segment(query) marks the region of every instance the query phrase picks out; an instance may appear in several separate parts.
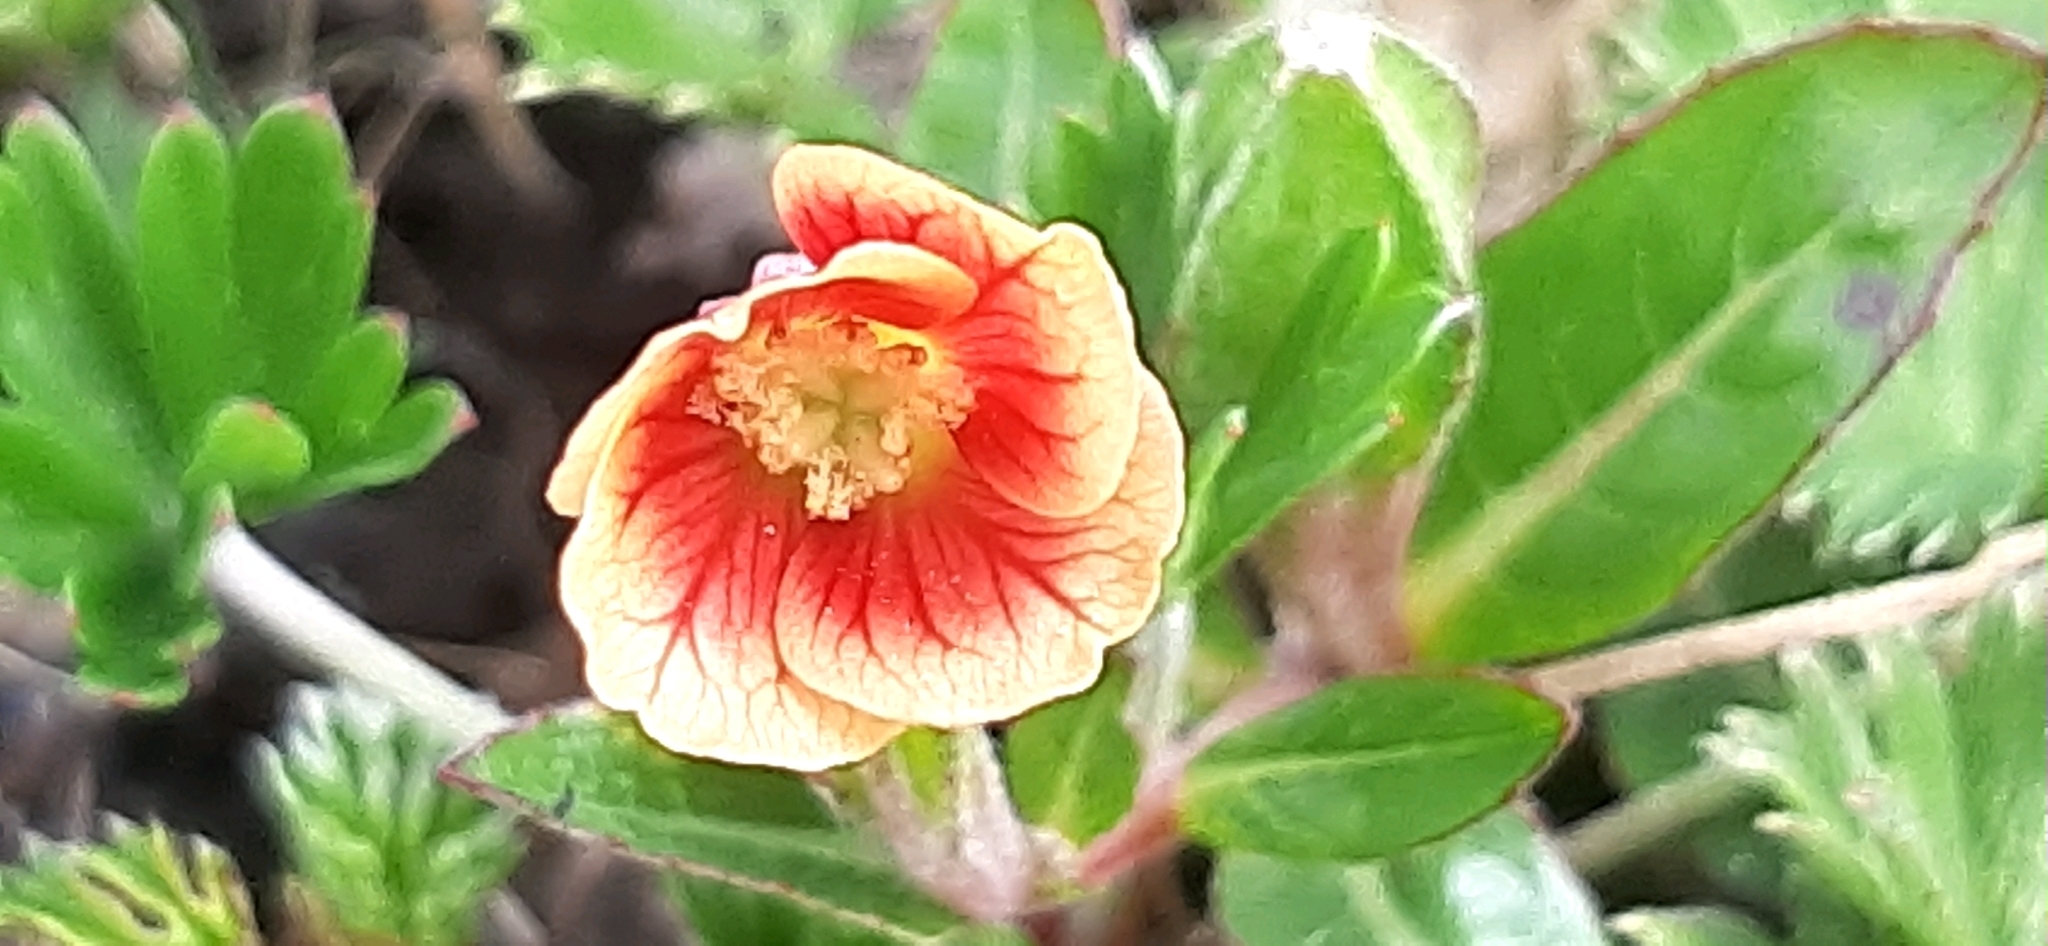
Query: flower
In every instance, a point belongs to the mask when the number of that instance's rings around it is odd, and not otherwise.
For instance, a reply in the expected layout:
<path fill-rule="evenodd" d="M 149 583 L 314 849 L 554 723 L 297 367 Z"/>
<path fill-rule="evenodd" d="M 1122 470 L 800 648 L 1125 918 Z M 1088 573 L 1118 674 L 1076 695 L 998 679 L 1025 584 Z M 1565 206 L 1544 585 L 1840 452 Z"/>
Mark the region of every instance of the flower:
<path fill-rule="evenodd" d="M 765 257 L 745 294 L 704 305 L 699 318 L 659 333 L 573 429 L 546 493 L 558 513 L 579 518 L 561 557 L 560 597 L 586 648 L 586 678 L 601 704 L 636 713 L 648 735 L 677 753 L 814 771 L 869 756 L 908 726 L 961 727 L 1001 720 L 1093 684 L 1106 648 L 1131 636 L 1150 614 L 1183 512 L 1183 438 L 1163 387 L 1139 360 L 1126 299 L 1094 236 L 1068 223 L 1037 230 L 921 174 L 854 147 L 797 145 L 782 156 L 772 174 L 777 212 L 798 253 Z"/>

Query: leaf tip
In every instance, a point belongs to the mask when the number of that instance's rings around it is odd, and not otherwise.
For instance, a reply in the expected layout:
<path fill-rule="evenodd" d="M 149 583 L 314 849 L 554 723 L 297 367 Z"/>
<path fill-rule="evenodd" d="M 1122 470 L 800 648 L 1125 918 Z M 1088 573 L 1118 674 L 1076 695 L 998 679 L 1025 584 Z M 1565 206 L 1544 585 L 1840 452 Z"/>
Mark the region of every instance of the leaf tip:
<path fill-rule="evenodd" d="M 409 316 L 397 310 L 379 309 L 373 315 L 374 320 L 392 335 L 401 350 L 408 348 L 411 336 L 411 324 Z"/>
<path fill-rule="evenodd" d="M 455 408 L 450 424 L 450 433 L 451 439 L 460 437 L 470 432 L 480 425 L 480 420 L 469 399 L 458 390 L 454 393 L 455 401 Z"/>

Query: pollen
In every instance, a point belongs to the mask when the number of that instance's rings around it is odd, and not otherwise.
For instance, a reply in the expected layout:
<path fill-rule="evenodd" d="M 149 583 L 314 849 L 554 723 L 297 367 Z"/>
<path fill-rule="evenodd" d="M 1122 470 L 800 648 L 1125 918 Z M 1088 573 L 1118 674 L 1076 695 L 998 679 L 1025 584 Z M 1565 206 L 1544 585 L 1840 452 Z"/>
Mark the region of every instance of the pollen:
<path fill-rule="evenodd" d="M 950 435 L 972 408 L 972 394 L 958 368 L 941 362 L 905 332 L 847 317 L 815 317 L 780 323 L 751 335 L 716 356 L 707 379 L 689 398 L 689 413 L 735 430 L 769 474 L 801 476 L 807 513 L 813 518 L 845 520 L 877 496 L 901 492 L 927 462 L 949 453 Z"/>

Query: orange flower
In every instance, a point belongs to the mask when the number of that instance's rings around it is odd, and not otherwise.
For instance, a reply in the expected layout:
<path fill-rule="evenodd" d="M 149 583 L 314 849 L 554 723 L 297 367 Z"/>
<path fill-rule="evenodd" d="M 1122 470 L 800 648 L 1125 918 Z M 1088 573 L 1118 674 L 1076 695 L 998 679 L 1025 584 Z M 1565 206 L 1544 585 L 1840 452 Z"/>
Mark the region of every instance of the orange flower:
<path fill-rule="evenodd" d="M 1107 647 L 1131 636 L 1156 604 L 1163 560 L 1182 520 L 1183 439 L 1163 388 L 1139 361 L 1124 295 L 1092 234 L 1064 223 L 1039 231 L 920 174 L 853 147 L 795 146 L 774 167 L 773 191 L 781 221 L 800 254 L 764 258 L 750 290 L 656 336 L 574 429 L 546 494 L 557 512 L 579 518 L 561 563 L 561 598 L 587 649 L 586 677 L 600 703 L 637 713 L 649 735 L 679 753 L 813 771 L 867 757 L 908 726 L 960 727 L 1005 719 L 1093 683 Z"/>

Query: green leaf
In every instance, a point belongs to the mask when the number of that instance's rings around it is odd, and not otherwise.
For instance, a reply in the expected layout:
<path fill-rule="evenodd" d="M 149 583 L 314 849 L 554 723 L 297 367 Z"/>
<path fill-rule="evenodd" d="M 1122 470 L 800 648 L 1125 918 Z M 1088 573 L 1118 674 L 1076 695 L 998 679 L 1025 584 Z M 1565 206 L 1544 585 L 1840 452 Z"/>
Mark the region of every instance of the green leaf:
<path fill-rule="evenodd" d="M 1482 376 L 1415 535 L 1406 609 L 1421 652 L 1431 660 L 1465 662 L 1524 658 L 1580 646 L 1614 633 L 1666 601 L 1707 555 L 1770 497 L 1925 323 L 1916 310 L 1948 256 L 1968 237 L 1971 202 L 1985 198 L 2031 133 L 2043 88 L 2040 57 L 1972 31 L 1929 26 L 1862 26 L 1731 70 L 1605 157 L 1549 206 L 1487 247 L 1479 266 L 1489 305 Z M 1862 303 L 1873 287 L 1884 287 L 1899 305 L 1875 318 Z"/>
<path fill-rule="evenodd" d="M 362 320 L 339 338 L 322 357 L 307 382 L 300 415 L 304 424 L 336 443 L 359 443 L 368 438 L 400 392 L 407 366 L 407 339 L 404 324 L 395 314 Z"/>
<path fill-rule="evenodd" d="M 1734 912 L 1716 908 L 1683 907 L 1637 910 L 1618 915 L 1609 921 L 1609 927 L 1637 946 L 1771 946 L 1774 942 L 1756 922 Z"/>
<path fill-rule="evenodd" d="M 524 70 L 530 83 L 559 88 L 597 88 L 683 110 L 706 106 L 729 117 L 764 119 L 787 126 L 801 136 L 873 141 L 880 129 L 870 108 L 837 84 L 836 73 L 846 48 L 877 21 L 873 3 L 862 0 L 753 0 L 710 4 L 676 0 L 616 0 L 597 5 L 571 0 L 521 0 L 501 4 L 495 22 L 527 37 L 533 57 Z"/>
<path fill-rule="evenodd" d="M 88 51 L 111 40 L 118 27 L 139 4 L 141 0 L 10 0 L 14 3 L 29 3 L 33 5 L 39 30 L 57 44 L 77 50 Z"/>
<path fill-rule="evenodd" d="M 285 412 L 296 417 L 305 402 L 303 390 L 321 355 L 354 324 L 368 259 L 372 208 L 351 179 L 349 152 L 324 99 L 306 98 L 275 106 L 258 117 L 241 143 L 235 166 L 233 263 L 240 296 L 240 331 L 256 351 L 262 367 L 259 390 Z M 315 438 L 315 464 L 321 465 L 324 443 Z"/>
<path fill-rule="evenodd" d="M 1095 686 L 1082 694 L 1049 704 L 1022 717 L 1008 728 L 1003 747 L 1011 791 L 1019 811 L 1032 823 L 1052 828 L 1079 847 L 1114 824 L 1129 809 L 1138 777 L 1138 747 L 1123 724 L 1123 709 L 1131 687 L 1131 673 L 1124 663 L 1112 660 Z"/>
<path fill-rule="evenodd" d="M 1245 431 L 1209 484 L 1195 545 L 1186 553 L 1185 574 L 1193 581 L 1210 575 L 1303 493 L 1367 455 L 1371 472 L 1387 476 L 1418 460 L 1452 407 L 1477 336 L 1472 300 L 1443 300 L 1432 286 L 1384 271 L 1393 256 L 1391 229 L 1355 234 L 1337 245 L 1310 281 L 1313 288 L 1288 323 L 1287 333 L 1246 410 Z M 1389 325 L 1423 326 L 1408 350 L 1387 352 Z M 1406 358 L 1393 368 L 1383 365 L 1388 355 Z"/>
<path fill-rule="evenodd" d="M 2044 242 L 2044 192 L 2048 166 L 2038 152 L 2004 199 L 1989 229 L 1966 253 L 1941 305 L 1941 318 L 1794 486 L 1787 508 L 1818 515 L 1827 528 L 1828 555 L 1892 560 L 1905 553 L 1914 567 L 1966 557 L 1988 533 L 2015 522 L 2043 492 L 2042 456 L 2048 452 L 2048 378 L 2032 355 L 2048 345 L 2048 262 L 2036 250 Z M 1620 19 L 1607 68 L 1620 108 L 1637 108 L 1689 82 L 1727 58 L 1764 49 L 1817 27 L 1854 15 L 1918 16 L 1989 22 L 2048 43 L 2048 8 L 2028 0 L 1722 0 L 1676 2 L 1649 3 Z"/>
<path fill-rule="evenodd" d="M 182 699 L 187 689 L 184 666 L 218 639 L 222 626 L 200 583 L 200 570 L 205 541 L 222 510 L 206 497 L 189 497 L 176 525 L 132 534 L 102 532 L 93 535 L 70 564 L 64 591 L 77 617 L 74 633 L 80 661 L 76 673 L 83 686 L 136 705 L 165 706 Z"/>
<path fill-rule="evenodd" d="M 1469 284 L 1478 165 L 1474 114 L 1451 80 L 1369 19 L 1331 14 L 1252 33 L 1208 67 L 1185 98 L 1175 126 L 1173 241 L 1181 248 L 1166 311 L 1147 343 L 1170 382 L 1185 422 L 1199 428 L 1233 402 L 1247 408 L 1246 434 L 1217 475 L 1198 548 L 1187 556 L 1190 579 L 1205 577 L 1314 484 L 1352 468 L 1377 477 L 1418 457 L 1456 396 L 1471 339 Z"/>
<path fill-rule="evenodd" d="M 118 531 L 132 531 L 145 527 L 150 511 L 142 504 L 146 494 L 122 466 L 91 455 L 69 436 L 68 426 L 25 408 L 0 402 L 0 457 L 7 459 L 0 467 L 0 504 L 25 518 Z"/>
<path fill-rule="evenodd" d="M 1186 463 L 1186 512 L 1175 545 L 1164 566 L 1164 587 L 1176 590 L 1192 588 L 1202 583 L 1193 565 L 1204 548 L 1216 544 L 1206 538 L 1210 528 L 1210 514 L 1217 506 L 1215 492 L 1217 475 L 1247 431 L 1247 413 L 1242 407 L 1230 407 L 1214 418 L 1189 447 Z"/>
<path fill-rule="evenodd" d="M 581 708 L 554 712 L 527 728 L 498 735 L 462 753 L 444 771 L 444 777 L 491 802 L 527 816 L 612 838 L 705 884 L 691 884 L 692 899 L 711 889 L 730 888 L 783 901 L 777 908 L 798 910 L 817 941 L 910 944 L 934 944 L 966 923 L 910 886 L 864 839 L 835 825 L 805 783 L 788 773 L 699 761 L 671 754 L 647 738 L 628 716 Z"/>
<path fill-rule="evenodd" d="M 448 751 L 420 724 L 363 695 L 299 686 L 291 693 L 288 726 L 277 744 L 259 744 L 256 757 L 291 851 L 293 867 L 342 928 L 360 937 L 379 937 L 419 946 L 473 943 L 483 898 L 505 880 L 519 861 L 521 848 L 508 817 L 437 782 L 435 770 Z"/>
<path fill-rule="evenodd" d="M 1854 667 L 1838 653 L 1810 650 L 1789 652 L 1780 662 L 1794 700 L 1785 714 L 1731 710 L 1723 731 L 1705 742 L 1709 754 L 1769 787 L 1782 809 L 1760 817 L 1757 826 L 1786 839 L 1809 869 L 1877 926 L 1881 941 L 1923 945 L 1968 946 L 2040 941 L 2048 935 L 2048 854 L 2039 842 L 2048 818 L 2048 746 L 2040 737 L 2048 725 L 2048 680 L 2039 672 L 2048 655 L 2041 618 L 2041 583 L 2032 576 L 2019 589 L 2006 591 L 1930 630 L 1895 632 L 1856 640 Z"/>
<path fill-rule="evenodd" d="M 1317 286 L 1313 273 L 1339 243 L 1362 233 L 1392 232 L 1378 271 L 1390 279 L 1380 296 L 1405 299 L 1413 282 L 1447 300 L 1470 253 L 1471 194 L 1476 192 L 1477 174 L 1463 180 L 1464 198 L 1446 206 L 1430 206 L 1446 190 L 1441 171 L 1419 179 L 1409 168 L 1432 162 L 1447 168 L 1476 168 L 1476 156 L 1462 153 L 1476 134 L 1471 128 L 1431 136 L 1395 95 L 1419 81 L 1411 66 L 1401 66 L 1394 86 L 1377 63 L 1408 63 L 1416 54 L 1367 18 L 1326 15 L 1286 27 L 1254 31 L 1212 62 L 1184 98 L 1175 127 L 1174 234 L 1182 252 L 1163 326 L 1151 339 L 1190 426 L 1198 429 L 1226 403 L 1247 403 L 1266 378 L 1297 371 L 1275 357 L 1291 327 L 1273 313 L 1296 313 Z M 1379 347 L 1348 352 L 1359 375 L 1384 379 L 1398 370 L 1435 313 L 1434 306 L 1419 313 L 1398 308 L 1353 316 L 1378 327 Z M 1469 104 L 1430 100 L 1451 110 L 1433 121 L 1448 127 L 1471 119 Z"/>
<path fill-rule="evenodd" d="M 25 401 L 81 397 L 89 400 L 50 404 L 53 412 L 82 416 L 98 431 L 110 434 L 104 445 L 154 461 L 166 445 L 152 413 L 134 406 L 153 404 L 138 353 L 144 350 L 139 322 L 140 303 L 130 252 L 114 229 L 105 194 L 84 149 L 71 129 L 44 105 L 17 112 L 4 138 L 7 164 L 18 176 L 20 194 L 0 193 L 9 221 L 7 242 L 45 263 L 48 277 L 43 304 L 27 306 L 29 337 L 9 340 L 30 349 L 8 358 L 3 367 L 11 391 Z M 32 280 L 33 263 L 26 263 L 17 277 Z M 34 226 L 41 236 L 32 239 L 19 231 Z M 54 318 L 66 321 L 61 329 L 46 323 Z"/>
<path fill-rule="evenodd" d="M 310 468 L 310 450 L 305 437 L 292 422 L 264 403 L 238 399 L 224 402 L 206 424 L 197 439 L 193 457 L 182 479 L 186 489 L 196 491 L 221 483 L 239 492 L 272 488 L 296 481 Z"/>
<path fill-rule="evenodd" d="M 1232 731 L 1190 762 L 1181 786 L 1180 815 L 1186 832 L 1218 847 L 1295 857 L 1357 860 L 1386 855 L 1452 831 L 1500 805 L 1558 744 L 1566 725 L 1561 709 L 1525 691 L 1478 678 L 1406 676 L 1346 680 Z"/>
<path fill-rule="evenodd" d="M 1502 810 L 1452 836 L 1385 860 L 1363 863 L 1300 862 L 1233 850 L 1223 854 L 1216 882 L 1217 909 L 1226 928 L 1245 946 L 1298 946 L 1310 943 L 1429 944 L 1433 946 L 1493 946 L 1525 943 L 1546 946 L 1602 946 L 1594 901 L 1562 858 L 1517 815 Z"/>
<path fill-rule="evenodd" d="M 464 429 L 471 409 L 459 389 L 446 381 L 431 381 L 417 384 L 387 410 L 367 438 L 354 445 L 344 444 L 335 466 L 316 475 L 309 485 L 315 495 L 324 496 L 394 482 L 416 475 Z"/>
<path fill-rule="evenodd" d="M 159 824 L 140 829 L 117 818 L 110 818 L 105 844 L 52 844 L 31 838 L 23 865 L 0 867 L 0 932 L 22 932 L 53 941 L 60 946 L 255 946 L 259 941 L 247 894 L 227 854 L 200 838 L 174 836 Z"/>
<path fill-rule="evenodd" d="M 1611 24 L 1606 35 L 1599 37 L 1601 71 L 1609 87 L 1609 120 L 1668 97 L 1721 63 L 1741 55 L 1750 55 L 1856 17 L 1922 18 L 1988 22 L 2041 43 L 2048 40 L 2048 9 L 2030 0 L 1654 0 L 1633 6 Z"/>
<path fill-rule="evenodd" d="M 177 438 L 195 438 L 219 399 L 256 379 L 242 376 L 249 369 L 230 329 L 240 324 L 232 251 L 232 170 L 228 145 L 216 129 L 194 111 L 175 114 L 150 144 L 137 193 L 136 222 L 137 259 L 150 377 L 170 429 Z"/>
<path fill-rule="evenodd" d="M 1153 50 L 1144 40 L 1134 40 L 1110 73 L 1101 129 L 1076 114 L 1063 117 L 1050 132 L 1049 142 L 1034 151 L 1034 170 L 1027 199 L 1040 220 L 1073 219 L 1097 233 L 1127 292 L 1129 304 L 1142 333 L 1159 322 L 1166 310 L 1179 248 L 1172 236 L 1172 180 L 1158 171 L 1173 159 L 1172 119 Z"/>
<path fill-rule="evenodd" d="M 1063 115 L 1091 115 L 1100 110 L 1113 67 L 1100 15 L 1090 0 L 959 0 L 941 28 L 922 79 L 902 121 L 896 151 L 906 161 L 929 170 L 976 195 L 1027 215 L 1026 189 L 1042 150 L 1052 141 Z"/>
<path fill-rule="evenodd" d="M 1903 545 L 1914 565 L 1965 558 L 1989 533 L 2013 523 L 2041 496 L 2044 483 L 2043 455 L 2048 455 L 2048 377 L 2037 354 L 2048 349 L 2048 262 L 2040 251 L 2048 237 L 2048 160 L 2039 146 L 1983 235 L 1964 255 L 1937 322 L 1794 486 L 1789 505 L 1819 511 L 1833 551 L 1888 556 Z"/>

